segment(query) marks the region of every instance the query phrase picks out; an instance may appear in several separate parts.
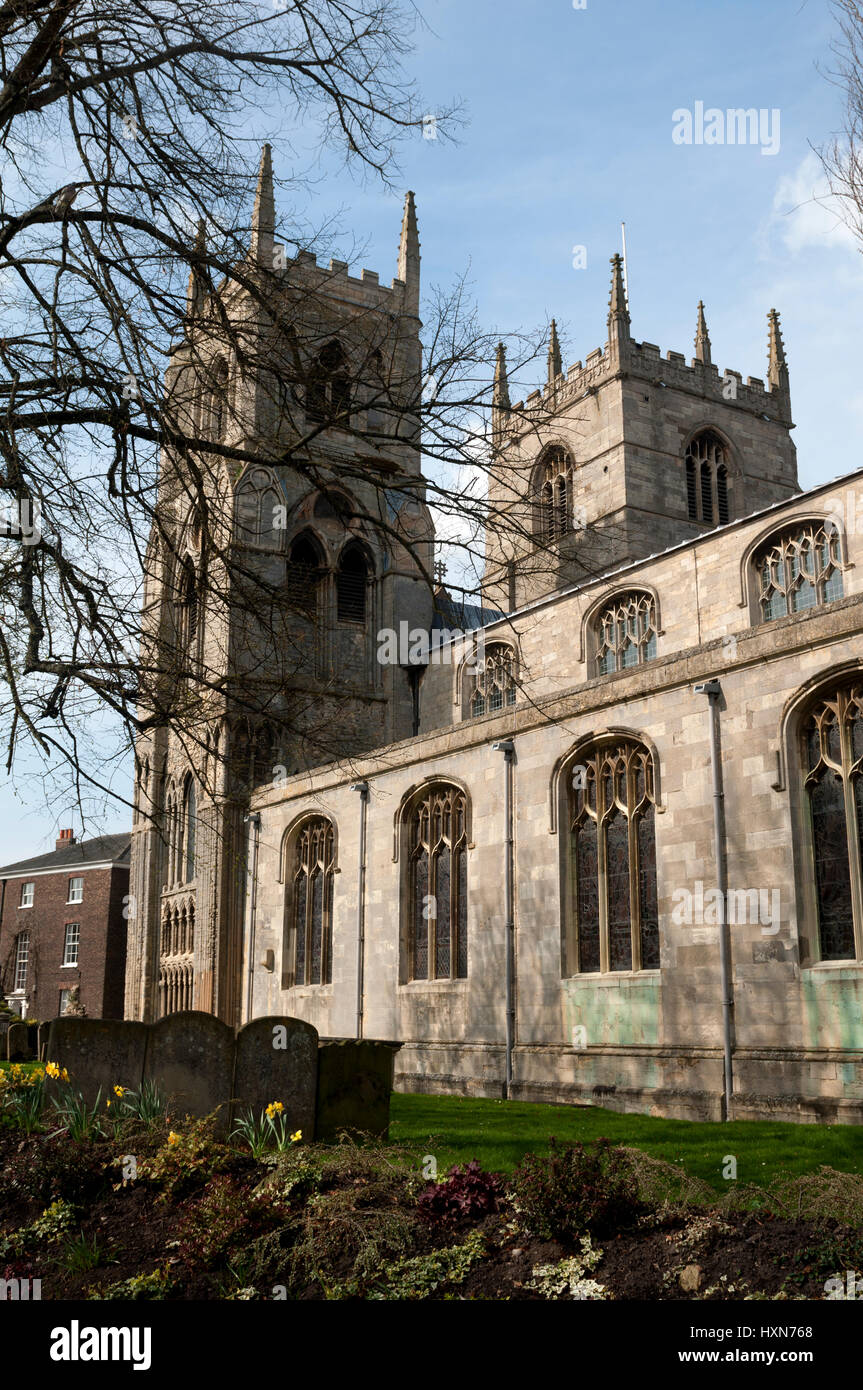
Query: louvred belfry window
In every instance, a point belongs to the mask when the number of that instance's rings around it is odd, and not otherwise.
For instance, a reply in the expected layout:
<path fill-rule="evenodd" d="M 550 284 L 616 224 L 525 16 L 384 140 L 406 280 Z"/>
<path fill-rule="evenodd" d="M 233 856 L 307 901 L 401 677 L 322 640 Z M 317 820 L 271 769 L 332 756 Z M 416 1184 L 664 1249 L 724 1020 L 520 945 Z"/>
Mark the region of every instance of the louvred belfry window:
<path fill-rule="evenodd" d="M 600 746 L 582 755 L 571 771 L 569 795 L 569 860 L 570 886 L 565 958 L 567 974 L 658 969 L 660 964 L 654 820 L 655 806 L 653 760 L 648 750 L 633 741 Z"/>
<path fill-rule="evenodd" d="M 286 575 L 286 590 L 288 607 L 308 619 L 314 619 L 317 613 L 318 591 L 321 575 L 321 569 L 318 555 L 313 544 L 305 537 L 300 537 L 292 544 L 289 554 Z"/>
<path fill-rule="evenodd" d="M 368 567 L 360 549 L 353 547 L 345 551 L 341 558 L 336 578 L 337 608 L 338 622 L 366 623 L 366 600 Z"/>
<path fill-rule="evenodd" d="M 332 913 L 334 870 L 334 832 L 332 822 L 322 817 L 306 822 L 297 838 L 294 853 L 293 898 L 293 983 L 297 985 L 318 985 L 331 983 L 332 977 Z"/>
<path fill-rule="evenodd" d="M 538 511 L 538 534 L 547 544 L 558 540 L 572 530 L 573 502 L 573 477 L 572 462 L 566 450 L 561 446 L 554 446 L 547 451 L 540 465 L 539 472 L 536 482 Z"/>
<path fill-rule="evenodd" d="M 688 519 L 707 525 L 724 525 L 731 519 L 731 508 L 728 471 L 725 446 L 719 436 L 711 430 L 705 430 L 696 436 L 687 447 L 685 462 L 687 509 Z"/>
<path fill-rule="evenodd" d="M 409 978 L 415 980 L 466 978 L 468 974 L 466 797 L 455 787 L 442 785 L 429 790 L 412 810 L 409 825 Z"/>
<path fill-rule="evenodd" d="M 820 958 L 824 960 L 863 959 L 863 684 L 857 683 L 838 688 L 814 707 L 803 730 L 804 780 L 810 821 L 812 872 L 814 878 Z"/>

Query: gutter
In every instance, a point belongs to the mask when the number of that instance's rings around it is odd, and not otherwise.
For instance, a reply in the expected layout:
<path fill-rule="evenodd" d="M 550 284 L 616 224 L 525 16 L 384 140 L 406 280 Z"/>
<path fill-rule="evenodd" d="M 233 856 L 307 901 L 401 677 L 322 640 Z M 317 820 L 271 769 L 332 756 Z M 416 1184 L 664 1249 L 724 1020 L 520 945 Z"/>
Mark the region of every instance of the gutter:
<path fill-rule="evenodd" d="M 724 792 L 720 747 L 719 707 L 722 691 L 719 681 L 711 680 L 694 686 L 695 694 L 707 694 L 709 701 L 714 823 L 714 851 L 716 867 L 717 888 L 720 895 L 720 957 L 724 1069 L 723 1120 L 728 1121 L 732 1118 L 733 1080 L 732 1035 L 733 987 L 730 968 L 730 944 L 727 917 L 727 867 L 725 845 L 725 825 Z"/>
<path fill-rule="evenodd" d="M 362 781 L 351 785 L 351 790 L 359 792 L 361 800 L 360 815 L 357 909 L 357 976 L 356 1021 L 355 1029 L 357 1041 L 364 1037 L 364 982 L 366 859 L 367 813 L 369 798 L 369 782 Z"/>
<path fill-rule="evenodd" d="M 504 1099 L 512 1099 L 513 1066 L 516 1026 L 515 991 L 514 859 L 513 814 L 513 773 L 515 749 L 511 739 L 493 743 L 493 751 L 503 751 L 505 760 L 504 807 L 505 833 L 505 865 L 504 888 L 505 932 L 505 1066 Z"/>

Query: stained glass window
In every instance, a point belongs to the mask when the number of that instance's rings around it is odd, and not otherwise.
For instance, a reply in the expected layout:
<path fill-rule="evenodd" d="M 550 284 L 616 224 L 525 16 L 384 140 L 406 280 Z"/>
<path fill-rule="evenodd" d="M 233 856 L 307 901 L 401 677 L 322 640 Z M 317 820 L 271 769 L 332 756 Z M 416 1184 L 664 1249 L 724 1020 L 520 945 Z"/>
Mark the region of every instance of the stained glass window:
<path fill-rule="evenodd" d="M 763 619 L 770 620 L 830 602 L 843 596 L 841 541 L 838 530 L 828 523 L 812 522 L 795 528 L 768 542 L 754 558 L 760 584 L 759 600 Z"/>
<path fill-rule="evenodd" d="M 811 824 L 813 865 L 818 921 L 820 957 L 825 960 L 856 959 L 863 957 L 863 908 L 853 884 L 860 883 L 863 863 L 863 685 L 855 684 L 841 687 L 817 705 L 810 715 L 802 737 L 807 765 L 806 783 Z"/>
<path fill-rule="evenodd" d="M 569 799 L 572 886 L 566 942 L 566 970 L 568 974 L 660 968 L 654 827 L 654 786 L 652 758 L 648 750 L 634 742 L 600 744 L 581 756 L 572 771 Z"/>
<path fill-rule="evenodd" d="M 515 667 L 515 654 L 512 648 L 505 644 L 493 644 L 488 647 L 485 657 L 479 664 L 472 677 L 472 690 L 468 698 L 468 708 L 471 716 L 475 717 L 515 705 L 517 697 Z"/>
<path fill-rule="evenodd" d="M 460 790 L 448 785 L 435 785 L 412 808 L 409 823 L 410 912 L 408 976 L 412 979 L 443 978 L 466 978 L 468 969 L 466 797 Z"/>
<path fill-rule="evenodd" d="M 654 600 L 650 594 L 639 592 L 620 595 L 600 614 L 596 622 L 597 640 L 597 674 L 603 675 L 636 666 L 656 658 L 657 650 L 657 632 Z"/>
<path fill-rule="evenodd" d="M 293 983 L 311 985 L 331 983 L 333 878 L 334 872 L 334 831 L 330 821 L 322 817 L 304 823 L 295 843 L 293 890 L 293 922 L 294 960 Z"/>

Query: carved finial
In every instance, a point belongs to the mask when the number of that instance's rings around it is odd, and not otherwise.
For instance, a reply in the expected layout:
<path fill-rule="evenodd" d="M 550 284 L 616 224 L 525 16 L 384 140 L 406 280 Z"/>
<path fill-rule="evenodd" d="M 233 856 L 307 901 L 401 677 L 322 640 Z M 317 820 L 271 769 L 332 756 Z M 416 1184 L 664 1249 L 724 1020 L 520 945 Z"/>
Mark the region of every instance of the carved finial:
<path fill-rule="evenodd" d="M 188 319 L 194 318 L 200 313 L 203 307 L 206 295 L 206 283 L 204 269 L 200 266 L 198 258 L 202 257 L 206 250 L 206 227 L 203 219 L 199 219 L 194 249 L 196 258 L 191 267 L 188 284 L 186 310 Z"/>
<path fill-rule="evenodd" d="M 699 301 L 698 305 L 696 334 L 694 342 L 695 348 L 695 358 L 705 365 L 711 365 L 711 345 L 705 318 L 703 301 Z"/>
<path fill-rule="evenodd" d="M 420 245 L 414 195 L 413 191 L 408 191 L 405 199 L 399 246 L 398 269 L 398 278 L 406 284 L 406 306 L 409 312 L 418 315 L 419 309 L 420 277 Z"/>
<path fill-rule="evenodd" d="M 446 570 L 446 564 L 442 560 L 434 561 L 433 572 L 435 584 L 439 587 L 443 587 L 445 582 Z"/>
<path fill-rule="evenodd" d="M 505 344 L 499 341 L 497 349 L 492 402 L 492 436 L 494 445 L 499 445 L 502 440 L 511 407 L 508 385 Z"/>
<path fill-rule="evenodd" d="M 769 350 L 767 379 L 771 389 L 789 392 L 789 376 L 781 330 L 779 313 L 775 309 L 771 309 L 768 314 L 768 346 Z"/>
<path fill-rule="evenodd" d="M 252 221 L 250 248 L 251 260 L 268 269 L 273 269 L 275 218 L 273 179 L 270 144 L 263 144 Z"/>
<path fill-rule="evenodd" d="M 552 319 L 550 329 L 547 364 L 547 374 L 548 385 L 552 386 L 562 371 L 562 360 L 555 319 Z"/>
<path fill-rule="evenodd" d="M 621 359 L 626 357 L 629 349 L 630 333 L 629 329 L 630 319 L 623 278 L 623 265 L 621 256 L 617 253 L 611 258 L 612 274 L 611 291 L 609 303 L 608 326 L 609 349 Z"/>

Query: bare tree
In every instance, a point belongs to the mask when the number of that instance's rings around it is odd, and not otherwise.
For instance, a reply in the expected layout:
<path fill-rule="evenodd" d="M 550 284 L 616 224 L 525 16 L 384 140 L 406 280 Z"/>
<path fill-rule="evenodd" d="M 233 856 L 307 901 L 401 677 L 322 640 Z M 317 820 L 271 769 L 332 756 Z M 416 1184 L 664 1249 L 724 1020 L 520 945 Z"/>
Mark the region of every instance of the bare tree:
<path fill-rule="evenodd" d="M 68 769 L 80 803 L 110 783 L 112 766 L 155 730 L 172 730 L 219 780 L 220 755 L 210 731 L 226 709 L 268 730 L 266 761 L 302 739 L 307 762 L 324 762 L 345 746 L 347 730 L 320 714 L 322 682 L 336 702 L 344 692 L 335 670 L 307 681 L 309 596 L 315 562 L 298 560 L 291 580 L 237 534 L 232 488 L 243 471 L 262 463 L 289 469 L 303 489 L 330 497 L 336 525 L 374 527 L 432 588 L 432 519 L 479 574 L 490 530 L 501 555 L 530 553 L 561 578 L 559 537 L 537 538 L 512 501 L 512 467 L 497 470 L 494 432 L 497 338 L 480 329 L 465 282 L 433 295 L 425 310 L 425 362 L 410 346 L 417 306 L 354 315 L 351 384 L 340 388 L 340 363 L 327 358 L 336 325 L 315 254 L 332 242 L 332 229 L 313 229 L 298 212 L 281 225 L 277 244 L 265 166 L 259 172 L 254 226 L 247 221 L 256 174 L 242 124 L 251 105 L 276 104 L 361 170 L 388 183 L 399 136 L 419 130 L 424 111 L 403 70 L 414 15 L 394 0 L 287 0 L 257 5 L 218 0 L 163 7 L 151 0 L 26 0 L 0 7 L 0 133 L 7 162 L 0 191 L 0 303 L 5 331 L 0 343 L 0 492 L 7 505 L 7 542 L 0 542 L 0 642 L 7 763 L 38 755 L 44 767 Z M 554 393 L 505 411 L 507 429 L 540 433 L 554 410 Z M 543 334 L 509 338 L 512 377 L 536 356 Z M 280 181 L 281 206 L 302 207 L 307 186 L 301 169 Z M 317 448 L 337 426 L 344 441 L 336 459 Z M 437 109 L 437 129 L 445 138 L 458 113 Z M 573 551 L 567 574 L 588 572 Z"/>

